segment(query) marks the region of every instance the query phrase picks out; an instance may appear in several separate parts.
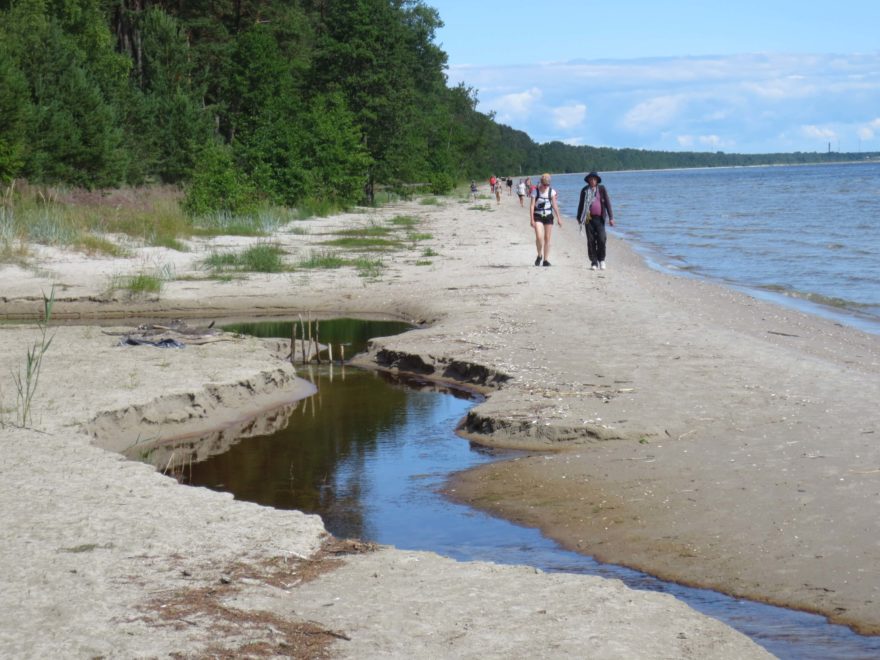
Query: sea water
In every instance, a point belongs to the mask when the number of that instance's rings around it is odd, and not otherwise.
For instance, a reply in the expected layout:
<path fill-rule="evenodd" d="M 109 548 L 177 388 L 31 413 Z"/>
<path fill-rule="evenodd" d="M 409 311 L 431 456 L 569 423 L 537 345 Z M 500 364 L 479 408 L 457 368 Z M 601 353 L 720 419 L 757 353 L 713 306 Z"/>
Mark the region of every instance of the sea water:
<path fill-rule="evenodd" d="M 762 298 L 797 307 L 873 333 L 880 333 L 880 161 L 841 164 L 643 171 L 601 172 L 602 182 L 609 191 L 617 225 L 609 231 L 629 241 L 654 267 L 716 280 Z M 561 211 L 570 218 L 576 215 L 579 191 L 584 185 L 583 174 L 553 175 L 553 187 L 558 190 Z M 609 268 L 613 268 L 613 252 L 608 255 Z"/>

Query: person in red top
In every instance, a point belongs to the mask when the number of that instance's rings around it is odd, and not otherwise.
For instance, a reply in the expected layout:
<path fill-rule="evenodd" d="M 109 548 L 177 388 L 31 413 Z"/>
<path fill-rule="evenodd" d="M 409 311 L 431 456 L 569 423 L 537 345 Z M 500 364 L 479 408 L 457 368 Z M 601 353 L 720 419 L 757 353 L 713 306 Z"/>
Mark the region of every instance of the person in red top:
<path fill-rule="evenodd" d="M 491 194 L 495 195 L 494 194 L 497 181 L 496 175 L 492 175 L 489 180 Z"/>
<path fill-rule="evenodd" d="M 605 187 L 601 185 L 601 177 L 594 171 L 586 175 L 584 179 L 587 185 L 583 187 L 580 193 L 577 217 L 579 224 L 585 226 L 588 245 L 588 254 L 591 264 L 591 270 L 605 270 L 606 243 L 605 219 L 608 219 L 610 226 L 614 226 L 614 218 L 609 196 Z"/>

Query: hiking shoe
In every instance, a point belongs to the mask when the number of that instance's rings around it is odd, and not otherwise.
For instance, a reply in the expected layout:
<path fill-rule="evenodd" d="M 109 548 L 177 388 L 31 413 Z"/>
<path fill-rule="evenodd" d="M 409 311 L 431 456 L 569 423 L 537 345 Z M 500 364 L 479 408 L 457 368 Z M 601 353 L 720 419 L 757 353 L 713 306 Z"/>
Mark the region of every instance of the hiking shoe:
<path fill-rule="evenodd" d="M 605 270 L 606 268 L 606 266 L 605 261 L 600 261 L 599 264 L 599 269 L 601 270 Z"/>
<path fill-rule="evenodd" d="M 534 264 L 536 266 L 540 266 L 542 262 L 542 258 L 539 254 L 539 256 L 537 256 L 535 261 Z"/>
<path fill-rule="evenodd" d="M 543 262 L 543 266 L 547 267 L 551 266 L 551 263 L 549 261 L 545 260 Z"/>
<path fill-rule="evenodd" d="M 597 270 L 598 267 L 596 263 L 592 263 L 590 267 L 591 270 Z"/>

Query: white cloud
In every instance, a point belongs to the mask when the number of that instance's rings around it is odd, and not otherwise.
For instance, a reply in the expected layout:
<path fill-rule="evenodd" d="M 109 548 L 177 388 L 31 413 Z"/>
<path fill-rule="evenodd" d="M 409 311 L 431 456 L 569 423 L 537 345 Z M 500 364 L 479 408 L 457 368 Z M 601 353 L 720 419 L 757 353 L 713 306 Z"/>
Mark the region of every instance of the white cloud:
<path fill-rule="evenodd" d="M 499 121 L 529 134 L 535 141 L 544 142 L 575 134 L 583 135 L 585 144 L 654 149 L 733 149 L 749 152 L 815 150 L 831 139 L 845 144 L 880 139 L 880 118 L 865 123 L 864 117 L 875 117 L 880 103 L 880 52 L 842 56 L 776 53 L 535 63 L 513 63 L 508 66 L 450 68 L 450 82 L 457 78 L 481 91 L 480 111 L 494 110 Z"/>
<path fill-rule="evenodd" d="M 880 131 L 880 117 L 879 117 L 857 128 L 857 134 L 860 139 L 865 140 L 873 140 L 876 134 L 875 131 Z"/>
<path fill-rule="evenodd" d="M 780 101 L 814 96 L 820 92 L 820 88 L 816 84 L 802 76 L 788 76 L 790 77 L 744 82 L 742 86 L 743 90 L 753 95 L 772 101 Z"/>
<path fill-rule="evenodd" d="M 718 149 L 722 147 L 731 146 L 732 142 L 726 141 L 719 136 L 714 134 L 696 136 L 688 134 L 682 134 L 675 137 L 677 145 L 685 149 L 692 149 L 697 145 L 714 149 Z"/>
<path fill-rule="evenodd" d="M 573 128 L 581 124 L 586 116 L 586 104 L 573 104 L 554 108 L 552 112 L 554 124 L 557 128 L 565 130 Z"/>
<path fill-rule="evenodd" d="M 639 103 L 625 114 L 622 122 L 625 127 L 632 130 L 646 130 L 669 124 L 681 111 L 683 104 L 683 99 L 678 96 L 658 96 Z"/>
<path fill-rule="evenodd" d="M 495 98 L 490 104 L 498 114 L 498 119 L 503 122 L 508 122 L 514 120 L 527 118 L 530 114 L 535 103 L 541 99 L 542 93 L 539 88 L 535 87 L 525 91 L 505 95 Z"/>
<path fill-rule="evenodd" d="M 837 133 L 833 130 L 829 128 L 825 128 L 814 125 L 805 125 L 801 127 L 801 132 L 805 137 L 819 139 L 833 139 L 837 137 Z"/>

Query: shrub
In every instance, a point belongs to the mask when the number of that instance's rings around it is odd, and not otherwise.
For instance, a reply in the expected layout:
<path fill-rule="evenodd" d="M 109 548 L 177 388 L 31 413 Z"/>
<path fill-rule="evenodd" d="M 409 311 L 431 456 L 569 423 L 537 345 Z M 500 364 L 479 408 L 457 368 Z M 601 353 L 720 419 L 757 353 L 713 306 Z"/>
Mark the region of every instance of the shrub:
<path fill-rule="evenodd" d="M 217 144 L 211 144 L 202 151 L 193 172 L 192 180 L 183 203 L 184 210 L 191 216 L 203 216 L 215 213 L 227 213 L 237 215 L 244 215 L 254 212 L 258 204 L 258 198 L 255 188 L 247 176 L 235 167 L 230 148 Z"/>
<path fill-rule="evenodd" d="M 451 176 L 444 172 L 438 172 L 431 177 L 430 184 L 430 189 L 433 194 L 438 195 L 443 195 L 447 194 L 453 190 L 455 183 Z"/>

